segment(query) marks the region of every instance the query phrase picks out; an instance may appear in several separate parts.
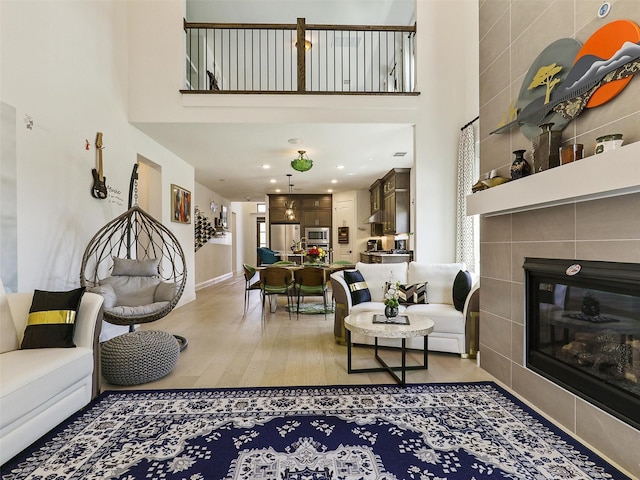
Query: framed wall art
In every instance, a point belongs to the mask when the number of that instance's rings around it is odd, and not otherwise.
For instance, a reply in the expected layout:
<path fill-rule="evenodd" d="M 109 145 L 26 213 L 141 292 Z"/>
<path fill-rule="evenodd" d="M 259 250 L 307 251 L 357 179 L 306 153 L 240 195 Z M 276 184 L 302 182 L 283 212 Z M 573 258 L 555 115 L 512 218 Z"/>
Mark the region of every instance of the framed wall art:
<path fill-rule="evenodd" d="M 191 192 L 177 185 L 173 184 L 171 186 L 171 203 L 172 221 L 180 223 L 191 223 Z"/>

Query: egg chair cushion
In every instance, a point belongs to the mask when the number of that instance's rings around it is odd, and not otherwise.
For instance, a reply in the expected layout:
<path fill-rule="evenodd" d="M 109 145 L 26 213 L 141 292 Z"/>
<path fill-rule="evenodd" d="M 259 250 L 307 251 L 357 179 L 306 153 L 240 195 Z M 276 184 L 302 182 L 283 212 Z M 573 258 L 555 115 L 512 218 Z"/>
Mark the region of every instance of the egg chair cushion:
<path fill-rule="evenodd" d="M 163 302 L 155 302 L 150 304 L 137 306 L 116 306 L 105 310 L 106 313 L 116 316 L 123 317 L 129 317 L 133 319 L 153 314 L 161 310 L 167 306 L 169 302 L 165 301 Z"/>
<path fill-rule="evenodd" d="M 113 287 L 109 284 L 94 286 L 87 289 L 88 292 L 97 293 L 103 297 L 103 307 L 105 310 L 117 306 L 117 297 Z"/>
<path fill-rule="evenodd" d="M 141 259 L 143 260 L 113 257 L 113 262 L 114 262 L 112 274 L 114 276 L 157 276 L 160 259 Z"/>
<path fill-rule="evenodd" d="M 160 278 L 145 276 L 111 276 L 100 281 L 100 285 L 110 285 L 115 292 L 117 299 L 116 306 L 130 306 L 134 307 L 144 305 L 148 305 L 154 303 L 154 297 L 157 286 L 161 283 Z"/>
<path fill-rule="evenodd" d="M 160 282 L 157 286 L 154 293 L 154 302 L 170 302 L 176 297 L 178 285 L 173 282 Z"/>

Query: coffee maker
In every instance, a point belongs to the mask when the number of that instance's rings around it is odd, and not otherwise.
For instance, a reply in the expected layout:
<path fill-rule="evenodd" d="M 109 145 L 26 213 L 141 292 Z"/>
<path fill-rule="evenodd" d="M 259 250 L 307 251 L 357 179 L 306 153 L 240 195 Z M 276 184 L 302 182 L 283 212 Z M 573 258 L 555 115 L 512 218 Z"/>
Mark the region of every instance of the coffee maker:
<path fill-rule="evenodd" d="M 406 252 L 407 250 L 407 240 L 405 239 L 396 239 L 394 243 L 394 251 L 399 252 Z"/>
<path fill-rule="evenodd" d="M 381 239 L 369 239 L 367 242 L 367 251 L 377 251 L 382 250 L 382 243 Z"/>

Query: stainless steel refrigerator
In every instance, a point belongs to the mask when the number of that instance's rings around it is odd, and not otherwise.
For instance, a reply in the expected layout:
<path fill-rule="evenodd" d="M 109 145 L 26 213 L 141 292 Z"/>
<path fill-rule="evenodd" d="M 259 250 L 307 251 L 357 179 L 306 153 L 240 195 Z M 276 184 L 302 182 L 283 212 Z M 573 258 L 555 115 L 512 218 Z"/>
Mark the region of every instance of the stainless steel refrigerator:
<path fill-rule="evenodd" d="M 272 224 L 270 234 L 270 248 L 283 254 L 291 254 L 292 252 L 291 247 L 293 246 L 293 242 L 299 242 L 301 237 L 300 232 L 300 224 Z"/>

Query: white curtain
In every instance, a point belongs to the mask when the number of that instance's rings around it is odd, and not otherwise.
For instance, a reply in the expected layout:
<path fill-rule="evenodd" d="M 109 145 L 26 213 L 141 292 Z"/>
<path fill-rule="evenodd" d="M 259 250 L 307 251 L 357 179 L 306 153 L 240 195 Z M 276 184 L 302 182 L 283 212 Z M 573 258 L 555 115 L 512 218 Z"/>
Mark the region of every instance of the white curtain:
<path fill-rule="evenodd" d="M 476 156 L 475 128 L 473 123 L 462 129 L 459 142 L 458 164 L 457 201 L 456 257 L 456 261 L 465 263 L 469 271 L 475 272 L 477 268 L 477 235 L 478 221 L 476 217 L 467 217 L 466 212 L 466 196 L 470 194 L 472 186 L 478 177 L 478 164 Z"/>

